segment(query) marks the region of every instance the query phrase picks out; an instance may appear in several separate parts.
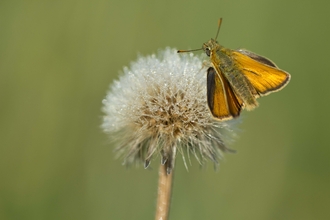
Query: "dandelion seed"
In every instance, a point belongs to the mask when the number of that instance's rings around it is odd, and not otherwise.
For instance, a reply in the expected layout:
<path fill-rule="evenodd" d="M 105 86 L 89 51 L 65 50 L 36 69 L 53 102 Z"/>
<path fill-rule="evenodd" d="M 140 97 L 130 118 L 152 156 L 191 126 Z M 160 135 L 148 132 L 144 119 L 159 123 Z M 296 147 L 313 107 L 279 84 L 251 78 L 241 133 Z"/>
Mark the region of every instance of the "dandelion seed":
<path fill-rule="evenodd" d="M 102 127 L 116 145 L 117 154 L 124 158 L 124 164 L 141 163 L 147 168 L 155 155 L 160 155 L 162 164 L 169 163 L 168 174 L 173 167 L 177 151 L 181 154 L 185 165 L 187 168 L 187 159 L 190 163 L 192 154 L 202 166 L 208 159 L 217 164 L 221 158 L 223 152 L 233 151 L 226 147 L 223 138 L 232 132 L 230 122 L 219 122 L 212 117 L 206 102 L 206 70 L 203 66 L 201 58 L 190 54 L 177 54 L 175 49 L 168 48 L 155 55 L 138 58 L 129 68 L 125 67 L 122 76 L 110 86 L 110 90 L 103 102 L 104 117 Z"/>

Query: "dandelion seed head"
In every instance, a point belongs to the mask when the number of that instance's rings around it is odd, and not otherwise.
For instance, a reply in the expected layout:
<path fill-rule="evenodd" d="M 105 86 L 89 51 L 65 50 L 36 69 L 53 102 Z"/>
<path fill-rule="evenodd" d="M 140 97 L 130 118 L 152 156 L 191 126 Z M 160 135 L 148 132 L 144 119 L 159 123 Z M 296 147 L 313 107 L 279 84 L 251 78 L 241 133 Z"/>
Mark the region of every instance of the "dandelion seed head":
<path fill-rule="evenodd" d="M 206 70 L 203 66 L 201 57 L 190 54 L 177 54 L 175 49 L 168 48 L 155 55 L 140 57 L 128 67 L 124 68 L 121 76 L 111 86 L 103 102 L 103 110 L 104 114 L 102 127 L 104 131 L 110 135 L 111 139 L 116 145 L 116 150 L 124 159 L 124 164 L 131 164 L 137 162 L 143 162 L 147 168 L 154 155 L 160 155 L 162 163 L 170 160 L 173 168 L 177 151 L 181 153 L 186 166 L 186 157 L 189 161 L 192 154 L 202 165 L 208 159 L 217 164 L 223 153 L 229 151 L 223 140 L 232 130 L 229 122 L 219 122 L 214 119 L 208 109 L 206 95 Z"/>

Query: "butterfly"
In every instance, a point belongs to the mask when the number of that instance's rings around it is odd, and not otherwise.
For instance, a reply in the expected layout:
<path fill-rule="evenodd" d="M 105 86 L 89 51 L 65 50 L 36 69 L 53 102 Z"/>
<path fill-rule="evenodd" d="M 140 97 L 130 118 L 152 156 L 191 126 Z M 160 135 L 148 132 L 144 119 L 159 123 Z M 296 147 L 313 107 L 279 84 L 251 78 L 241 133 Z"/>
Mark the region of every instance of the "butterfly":
<path fill-rule="evenodd" d="M 274 62 L 264 57 L 247 50 L 243 49 L 234 50 L 226 48 L 218 43 L 216 40 L 223 19 L 219 18 L 218 31 L 215 39 L 211 39 L 207 42 L 203 44 L 202 48 L 197 50 L 203 50 L 210 59 L 209 66 L 207 70 L 207 100 L 208 106 L 212 114 L 216 119 L 223 120 L 227 120 L 238 117 L 242 109 L 252 110 L 258 106 L 257 98 L 261 97 L 280 90 L 288 84 L 291 78 L 290 74 L 278 68 Z M 178 53 L 185 52 L 194 51 L 196 50 L 179 50 Z"/>

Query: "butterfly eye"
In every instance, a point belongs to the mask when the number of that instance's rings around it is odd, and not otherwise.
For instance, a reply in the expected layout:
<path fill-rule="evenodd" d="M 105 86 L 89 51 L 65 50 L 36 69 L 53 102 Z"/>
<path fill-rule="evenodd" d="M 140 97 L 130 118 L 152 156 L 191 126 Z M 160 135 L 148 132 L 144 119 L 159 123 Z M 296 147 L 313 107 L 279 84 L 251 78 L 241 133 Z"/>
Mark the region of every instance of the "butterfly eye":
<path fill-rule="evenodd" d="M 211 49 L 207 48 L 205 50 L 206 55 L 209 56 L 210 56 L 210 50 Z"/>

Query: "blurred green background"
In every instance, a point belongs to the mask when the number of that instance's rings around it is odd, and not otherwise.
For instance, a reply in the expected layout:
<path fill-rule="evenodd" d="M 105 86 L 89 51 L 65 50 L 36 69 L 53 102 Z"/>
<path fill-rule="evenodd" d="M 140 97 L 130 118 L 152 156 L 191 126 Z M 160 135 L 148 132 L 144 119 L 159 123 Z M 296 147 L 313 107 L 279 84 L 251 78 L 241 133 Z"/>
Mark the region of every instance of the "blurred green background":
<path fill-rule="evenodd" d="M 156 199 L 158 160 L 152 162 L 152 171 L 141 168 L 126 169 L 116 157 L 100 127 L 102 119 L 101 104 L 109 85 L 122 69 L 136 59 L 138 53 L 147 55 L 167 46 L 183 49 L 198 48 L 215 35 L 219 16 L 224 18 L 219 37 L 220 44 L 232 49 L 243 47 L 272 59 L 281 68 L 293 75 L 290 83 L 283 91 L 258 100 L 261 106 L 253 112 L 243 112 L 240 127 L 240 138 L 230 146 L 238 151 L 238 155 L 226 155 L 219 171 L 214 172 L 212 164 L 202 170 L 195 160 L 187 173 L 180 157 L 177 161 L 171 212 L 171 219 L 255 219 L 330 219 L 330 171 L 329 123 L 330 75 L 328 70 L 330 45 L 329 13 L 330 1 L 243 1 L 162 1 L 136 1 L 132 2 L 99 0 L 89 1 L 18 1 L 1 0 L 0 6 L 0 219 L 153 219 Z"/>

